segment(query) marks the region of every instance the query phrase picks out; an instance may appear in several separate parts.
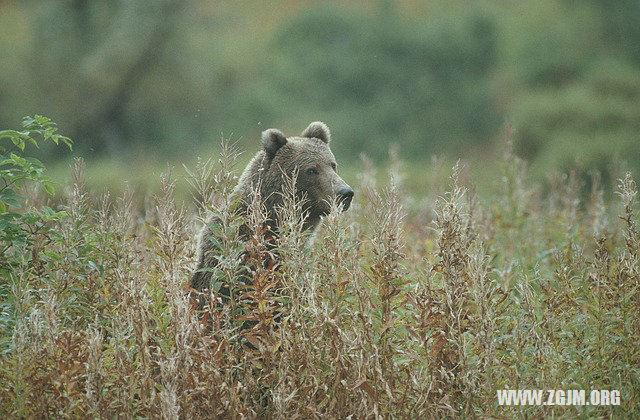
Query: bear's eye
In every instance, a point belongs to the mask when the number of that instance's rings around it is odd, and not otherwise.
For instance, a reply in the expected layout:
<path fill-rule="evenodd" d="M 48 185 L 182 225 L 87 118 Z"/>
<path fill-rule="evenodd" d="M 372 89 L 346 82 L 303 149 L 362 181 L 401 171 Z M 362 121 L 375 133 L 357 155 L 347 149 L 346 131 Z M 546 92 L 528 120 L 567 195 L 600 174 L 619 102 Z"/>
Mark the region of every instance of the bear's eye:
<path fill-rule="evenodd" d="M 337 167 L 336 163 L 334 161 L 333 163 L 332 161 L 331 166 L 334 171 L 336 171 Z"/>
<path fill-rule="evenodd" d="M 318 175 L 319 173 L 317 169 L 315 168 L 310 168 L 306 170 L 306 173 L 310 175 Z"/>

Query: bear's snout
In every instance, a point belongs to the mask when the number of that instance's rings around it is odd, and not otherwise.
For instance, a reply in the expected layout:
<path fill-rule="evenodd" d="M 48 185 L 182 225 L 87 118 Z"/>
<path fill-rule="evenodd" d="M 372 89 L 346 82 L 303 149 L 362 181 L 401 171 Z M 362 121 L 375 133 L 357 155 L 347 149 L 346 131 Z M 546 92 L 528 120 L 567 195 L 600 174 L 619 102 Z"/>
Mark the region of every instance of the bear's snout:
<path fill-rule="evenodd" d="M 346 211 L 350 206 L 354 193 L 353 189 L 347 186 L 339 190 L 337 193 L 338 202 L 342 205 L 342 211 Z"/>

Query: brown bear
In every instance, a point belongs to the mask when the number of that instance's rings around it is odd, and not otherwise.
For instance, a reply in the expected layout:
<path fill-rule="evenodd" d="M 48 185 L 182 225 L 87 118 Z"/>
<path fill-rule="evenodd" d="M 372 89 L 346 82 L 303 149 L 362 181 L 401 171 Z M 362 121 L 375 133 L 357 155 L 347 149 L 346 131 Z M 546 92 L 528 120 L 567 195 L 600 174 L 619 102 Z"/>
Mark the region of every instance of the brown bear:
<path fill-rule="evenodd" d="M 355 192 L 336 172 L 336 160 L 329 147 L 331 136 L 328 128 L 323 122 L 312 122 L 299 137 L 287 137 L 278 129 L 268 129 L 262 133 L 262 142 L 263 150 L 259 151 L 244 170 L 233 193 L 240 199 L 239 211 L 245 214 L 252 199 L 254 190 L 258 189 L 267 211 L 267 219 L 273 234 L 277 236 L 278 217 L 276 209 L 283 203 L 282 189 L 287 177 L 292 178 L 296 173 L 296 195 L 303 200 L 304 230 L 315 229 L 322 216 L 330 212 L 331 204 L 335 199 L 341 205 L 343 211 L 348 209 Z M 215 267 L 217 259 L 216 250 L 212 244 L 210 228 L 204 227 L 199 246 L 199 261 L 198 266 L 190 282 L 190 287 L 200 292 L 210 289 L 212 272 L 200 269 Z M 241 236 L 247 236 L 246 227 L 240 230 Z"/>

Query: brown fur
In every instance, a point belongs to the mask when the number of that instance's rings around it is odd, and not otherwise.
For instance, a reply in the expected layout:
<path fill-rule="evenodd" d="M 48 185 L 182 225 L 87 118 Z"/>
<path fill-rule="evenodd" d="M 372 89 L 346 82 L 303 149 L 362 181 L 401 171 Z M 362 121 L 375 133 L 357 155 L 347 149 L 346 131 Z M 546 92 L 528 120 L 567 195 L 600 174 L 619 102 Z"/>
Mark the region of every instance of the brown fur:
<path fill-rule="evenodd" d="M 314 122 L 309 125 L 299 137 L 285 137 L 283 133 L 275 129 L 266 130 L 262 134 L 263 149 L 257 153 L 245 169 L 239 180 L 234 192 L 241 200 L 240 212 L 245 212 L 252 199 L 253 191 L 258 188 L 265 205 L 269 222 L 272 227 L 278 226 L 278 222 L 276 209 L 282 204 L 282 192 L 285 176 L 292 177 L 297 170 L 296 184 L 298 197 L 305 199 L 303 210 L 307 216 L 304 223 L 304 229 L 308 230 L 316 227 L 321 217 L 329 212 L 331 203 L 337 197 L 343 200 L 345 211 L 349 205 L 354 191 L 337 175 L 335 158 L 329 147 L 331 136 L 328 127 L 323 122 Z M 199 260 L 198 269 L 215 265 L 216 258 L 208 237 L 209 229 L 204 228 L 199 247 Z M 205 291 L 210 285 L 211 273 L 196 271 L 191 280 L 191 287 L 199 291 Z"/>

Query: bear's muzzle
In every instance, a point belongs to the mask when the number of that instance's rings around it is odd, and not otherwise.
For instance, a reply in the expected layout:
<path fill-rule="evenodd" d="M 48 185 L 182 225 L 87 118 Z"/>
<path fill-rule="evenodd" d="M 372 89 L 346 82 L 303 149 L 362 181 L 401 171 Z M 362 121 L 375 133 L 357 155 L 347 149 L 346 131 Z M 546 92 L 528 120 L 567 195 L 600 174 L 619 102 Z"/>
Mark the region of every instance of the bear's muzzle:
<path fill-rule="evenodd" d="M 348 186 L 341 189 L 337 192 L 337 196 L 338 202 L 342 207 L 342 211 L 346 211 L 350 206 L 354 193 L 353 189 L 352 189 Z"/>

